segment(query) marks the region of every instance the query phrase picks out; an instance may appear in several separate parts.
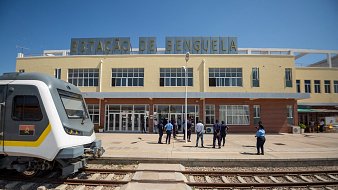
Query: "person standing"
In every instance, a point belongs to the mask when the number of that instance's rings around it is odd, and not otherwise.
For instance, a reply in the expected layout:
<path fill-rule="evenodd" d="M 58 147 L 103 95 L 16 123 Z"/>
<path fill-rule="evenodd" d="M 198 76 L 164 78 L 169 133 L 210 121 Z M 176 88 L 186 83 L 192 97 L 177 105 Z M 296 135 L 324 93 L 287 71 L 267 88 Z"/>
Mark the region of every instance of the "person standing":
<path fill-rule="evenodd" d="M 187 128 L 187 138 L 188 142 L 191 142 L 191 138 L 192 128 L 192 123 L 190 119 L 188 119 Z"/>
<path fill-rule="evenodd" d="M 203 142 L 204 127 L 204 126 L 201 120 L 198 120 L 200 121 L 196 124 L 195 131 L 197 135 L 196 143 L 196 147 L 198 147 L 198 142 L 200 137 L 201 139 L 201 145 L 202 149 L 204 147 L 203 144 L 204 140 Z"/>
<path fill-rule="evenodd" d="M 167 136 L 166 137 L 166 144 L 170 144 L 171 134 L 172 134 L 173 126 L 168 119 L 168 122 L 165 126 Z"/>
<path fill-rule="evenodd" d="M 158 131 L 157 132 L 159 121 L 158 123 L 157 119 L 156 117 L 153 121 L 154 127 L 154 131 L 153 132 L 157 133 Z"/>
<path fill-rule="evenodd" d="M 221 148 L 220 135 L 220 125 L 218 120 L 216 120 L 216 122 L 213 126 L 213 148 L 215 148 L 215 142 L 217 139 L 218 143 L 219 148 Z"/>
<path fill-rule="evenodd" d="M 319 125 L 319 132 L 323 132 L 324 130 L 324 126 L 325 124 L 324 119 L 321 119 Z"/>
<path fill-rule="evenodd" d="M 225 140 L 227 132 L 229 128 L 225 123 L 224 121 L 220 122 L 222 123 L 220 129 L 220 136 L 221 134 L 220 139 L 222 146 L 226 145 L 225 144 Z"/>
<path fill-rule="evenodd" d="M 314 132 L 315 124 L 315 122 L 311 120 L 310 123 L 310 125 L 309 132 L 312 133 Z"/>
<path fill-rule="evenodd" d="M 161 120 L 157 126 L 159 135 L 158 143 L 161 144 L 162 144 L 162 139 L 164 128 L 162 121 Z"/>
<path fill-rule="evenodd" d="M 176 123 L 174 119 L 172 119 L 171 122 L 172 126 L 173 124 L 173 128 L 172 135 L 173 133 L 173 138 L 176 139 L 176 129 L 177 131 L 176 127 Z"/>
<path fill-rule="evenodd" d="M 256 148 L 257 146 L 257 155 L 262 154 L 260 155 L 264 155 L 264 144 L 266 140 L 265 137 L 265 130 L 263 126 L 261 121 L 258 122 L 259 126 L 255 136 L 257 139 Z"/>

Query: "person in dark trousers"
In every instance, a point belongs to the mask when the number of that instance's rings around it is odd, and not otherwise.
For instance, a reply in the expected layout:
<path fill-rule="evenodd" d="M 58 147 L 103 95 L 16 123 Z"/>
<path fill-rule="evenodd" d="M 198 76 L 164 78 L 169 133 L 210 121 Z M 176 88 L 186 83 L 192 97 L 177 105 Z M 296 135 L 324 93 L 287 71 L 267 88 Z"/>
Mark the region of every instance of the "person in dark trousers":
<path fill-rule="evenodd" d="M 263 126 L 261 121 L 258 122 L 259 126 L 257 131 L 256 134 L 257 141 L 256 145 L 257 149 L 257 155 L 262 154 L 260 155 L 264 155 L 264 144 L 266 140 L 265 137 L 265 130 Z"/>
<path fill-rule="evenodd" d="M 223 147 L 225 144 L 225 140 L 227 132 L 229 128 L 225 123 L 224 121 L 220 122 L 222 123 L 220 129 L 220 136 L 221 134 L 220 140 Z"/>
<path fill-rule="evenodd" d="M 162 144 L 162 139 L 164 128 L 162 121 L 161 120 L 157 126 L 159 135 L 158 143 L 161 144 Z"/>
<path fill-rule="evenodd" d="M 218 120 L 216 120 L 216 122 L 213 126 L 213 148 L 215 148 L 215 142 L 217 139 L 218 143 L 218 147 L 221 148 L 220 135 L 220 125 Z"/>
<path fill-rule="evenodd" d="M 167 133 L 166 140 L 166 144 L 170 144 L 171 134 L 172 134 L 173 126 L 170 122 L 169 120 L 168 122 L 165 126 L 166 132 Z"/>
<path fill-rule="evenodd" d="M 191 138 L 192 128 L 192 124 L 190 119 L 188 119 L 187 128 L 187 138 L 188 142 L 191 142 Z"/>
<path fill-rule="evenodd" d="M 173 134 L 172 132 L 173 136 L 174 140 L 176 137 L 177 132 L 176 134 L 177 130 L 177 125 L 175 120 L 173 119 L 172 118 L 171 123 L 173 126 Z"/>
<path fill-rule="evenodd" d="M 323 132 L 324 130 L 324 126 L 325 124 L 324 119 L 321 119 L 319 125 L 319 132 Z"/>

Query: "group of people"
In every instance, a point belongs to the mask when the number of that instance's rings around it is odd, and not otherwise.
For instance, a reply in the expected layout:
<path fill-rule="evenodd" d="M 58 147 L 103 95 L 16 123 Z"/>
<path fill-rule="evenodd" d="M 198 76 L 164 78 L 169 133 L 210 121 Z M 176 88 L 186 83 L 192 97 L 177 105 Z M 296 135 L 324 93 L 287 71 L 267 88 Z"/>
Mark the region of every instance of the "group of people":
<path fill-rule="evenodd" d="M 225 144 L 226 135 L 227 135 L 229 128 L 225 123 L 223 120 L 220 124 L 218 120 L 217 119 L 215 123 L 213 126 L 213 148 L 216 148 L 216 142 L 217 140 L 218 147 L 220 150 L 222 144 L 223 147 Z M 174 128 L 173 121 L 169 121 L 164 124 L 164 120 L 161 120 L 157 125 L 159 136 L 158 143 L 162 145 L 162 139 L 164 131 L 165 131 L 167 135 L 166 138 L 166 144 L 170 144 L 171 135 L 172 135 Z M 256 134 L 257 141 L 256 144 L 257 151 L 257 155 L 264 155 L 265 132 L 264 126 L 263 126 L 261 121 L 259 121 Z M 201 120 L 196 124 L 195 129 L 195 131 L 197 136 L 196 141 L 196 146 L 194 147 L 198 147 L 199 141 L 200 138 L 201 140 L 201 145 L 202 149 L 204 146 L 204 142 L 203 135 L 205 132 L 204 125 Z M 191 120 L 188 120 L 187 125 L 187 139 L 190 143 L 192 125 Z M 174 131 L 175 136 L 174 137 L 175 139 L 176 133 L 176 131 Z M 185 130 L 184 132 L 184 141 L 185 139 Z"/>
<path fill-rule="evenodd" d="M 160 144 L 164 144 L 162 142 L 162 138 L 165 131 L 167 135 L 166 138 L 166 144 L 170 144 L 171 135 L 173 134 L 173 137 L 176 138 L 177 132 L 177 125 L 175 121 L 173 120 L 170 121 L 162 120 L 157 124 L 157 127 L 159 135 L 158 143 Z M 188 120 L 187 125 L 187 138 L 188 142 L 191 142 L 191 133 L 192 125 L 191 120 Z M 183 129 L 183 133 L 184 135 L 183 140 L 185 140 L 185 129 Z"/>

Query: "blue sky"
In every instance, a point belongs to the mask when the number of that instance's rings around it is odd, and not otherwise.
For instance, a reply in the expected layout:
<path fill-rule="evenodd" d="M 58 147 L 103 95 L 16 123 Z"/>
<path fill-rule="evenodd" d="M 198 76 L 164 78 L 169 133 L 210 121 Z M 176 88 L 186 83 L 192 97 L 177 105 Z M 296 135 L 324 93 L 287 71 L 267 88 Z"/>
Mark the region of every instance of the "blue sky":
<path fill-rule="evenodd" d="M 18 46 L 29 48 L 22 51 L 27 54 L 41 54 L 44 49 L 69 49 L 71 38 L 120 37 L 130 37 L 134 48 L 138 45 L 138 37 L 145 36 L 156 36 L 158 47 L 164 47 L 165 36 L 238 36 L 238 47 L 275 48 L 293 48 L 338 50 L 338 0 L 332 0 L 204 0 L 145 0 L 141 1 L 137 0 L 98 0 L 94 1 L 84 0 L 0 0 L 0 73 L 15 71 L 16 56 L 21 50 Z"/>

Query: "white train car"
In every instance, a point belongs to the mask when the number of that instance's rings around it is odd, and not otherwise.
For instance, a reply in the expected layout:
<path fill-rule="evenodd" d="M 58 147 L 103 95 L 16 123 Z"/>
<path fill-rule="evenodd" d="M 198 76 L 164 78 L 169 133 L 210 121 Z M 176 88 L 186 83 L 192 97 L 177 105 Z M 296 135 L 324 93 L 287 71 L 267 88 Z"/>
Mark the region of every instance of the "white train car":
<path fill-rule="evenodd" d="M 104 150 L 101 146 L 101 141 L 96 139 L 94 131 L 94 126 L 89 117 L 86 106 L 80 91 L 76 86 L 58 79 L 53 78 L 47 75 L 38 73 L 8 73 L 0 76 L 0 169 L 14 169 L 26 175 L 34 175 L 40 171 L 46 170 L 50 170 L 56 167 L 61 168 L 64 176 L 75 172 L 86 165 L 88 157 L 99 157 L 103 154 Z"/>

